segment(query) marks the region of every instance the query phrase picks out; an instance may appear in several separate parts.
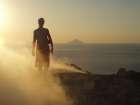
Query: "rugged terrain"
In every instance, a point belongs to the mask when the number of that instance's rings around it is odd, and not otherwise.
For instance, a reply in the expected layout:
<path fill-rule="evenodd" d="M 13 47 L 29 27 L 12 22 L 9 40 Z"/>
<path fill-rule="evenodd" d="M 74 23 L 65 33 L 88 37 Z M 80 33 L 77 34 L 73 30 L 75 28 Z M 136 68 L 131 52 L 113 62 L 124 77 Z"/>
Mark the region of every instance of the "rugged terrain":
<path fill-rule="evenodd" d="M 133 71 L 126 71 L 125 68 L 120 68 L 116 74 L 106 75 L 97 75 L 89 73 L 77 73 L 73 72 L 69 73 L 61 73 L 56 75 L 60 78 L 62 84 L 64 85 L 66 92 L 66 94 L 70 96 L 73 100 L 73 104 L 76 105 L 140 105 L 140 73 Z"/>

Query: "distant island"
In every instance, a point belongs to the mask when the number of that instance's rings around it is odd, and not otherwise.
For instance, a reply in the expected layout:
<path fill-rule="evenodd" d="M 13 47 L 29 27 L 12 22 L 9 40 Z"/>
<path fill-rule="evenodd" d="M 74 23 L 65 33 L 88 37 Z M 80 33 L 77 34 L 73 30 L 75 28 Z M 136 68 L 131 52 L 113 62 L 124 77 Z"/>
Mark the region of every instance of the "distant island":
<path fill-rule="evenodd" d="M 78 39 L 75 39 L 67 43 L 69 45 L 82 45 L 86 44 L 86 43 Z"/>

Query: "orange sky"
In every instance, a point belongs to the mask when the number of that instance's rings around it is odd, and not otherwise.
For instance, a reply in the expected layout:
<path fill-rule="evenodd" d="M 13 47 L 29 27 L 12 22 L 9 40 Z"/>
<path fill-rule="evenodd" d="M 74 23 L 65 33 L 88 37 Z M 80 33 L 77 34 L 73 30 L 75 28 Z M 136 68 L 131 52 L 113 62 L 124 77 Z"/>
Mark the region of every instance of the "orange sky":
<path fill-rule="evenodd" d="M 136 43 L 140 42 L 140 17 L 139 6 L 140 2 L 136 0 L 137 1 L 123 0 L 125 1 L 117 0 L 105 0 L 107 1 L 101 0 L 59 0 L 19 0 L 1 0 L 0 5 L 0 31 L 1 37 L 5 38 L 5 40 L 12 41 L 32 41 L 32 36 L 33 30 L 37 28 L 37 21 L 38 17 L 44 17 L 46 20 L 46 24 L 45 26 L 49 28 L 55 43 L 59 43 L 66 42 L 70 41 L 74 39 L 79 39 L 85 42 L 94 43 Z"/>

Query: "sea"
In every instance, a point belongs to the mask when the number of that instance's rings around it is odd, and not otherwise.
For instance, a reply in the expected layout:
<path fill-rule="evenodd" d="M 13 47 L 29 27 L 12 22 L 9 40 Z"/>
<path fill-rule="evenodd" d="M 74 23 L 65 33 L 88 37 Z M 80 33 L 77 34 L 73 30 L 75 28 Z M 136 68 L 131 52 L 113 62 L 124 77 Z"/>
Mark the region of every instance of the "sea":
<path fill-rule="evenodd" d="M 131 70 L 140 71 L 140 44 L 85 44 L 79 45 L 61 44 L 57 44 L 56 43 L 55 48 L 54 56 L 69 63 L 74 64 L 82 68 L 83 71 L 87 71 L 98 74 L 107 74 L 118 73 L 116 72 L 120 69 L 118 68 L 126 68 L 127 70 Z"/>

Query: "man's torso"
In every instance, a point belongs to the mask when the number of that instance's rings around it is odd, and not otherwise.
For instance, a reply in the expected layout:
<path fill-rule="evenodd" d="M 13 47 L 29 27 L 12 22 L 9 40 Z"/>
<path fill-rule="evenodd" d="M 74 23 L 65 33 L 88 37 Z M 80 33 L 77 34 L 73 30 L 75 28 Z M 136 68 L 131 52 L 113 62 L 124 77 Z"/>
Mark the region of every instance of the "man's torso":
<path fill-rule="evenodd" d="M 34 31 L 36 33 L 34 34 L 37 41 L 37 49 L 44 52 L 45 50 L 45 52 L 49 52 L 49 41 L 48 36 L 49 32 L 48 29 L 44 28 L 39 28 Z"/>

